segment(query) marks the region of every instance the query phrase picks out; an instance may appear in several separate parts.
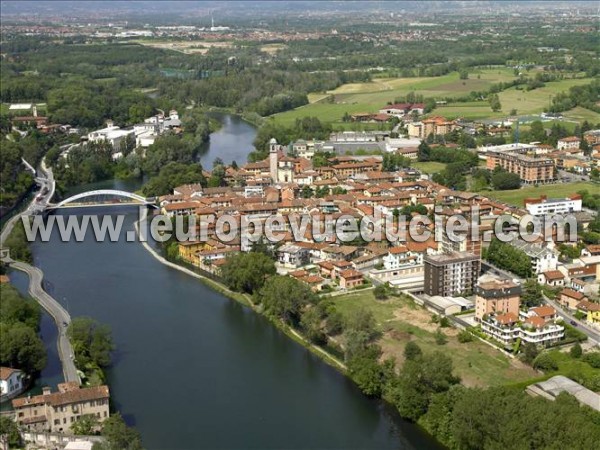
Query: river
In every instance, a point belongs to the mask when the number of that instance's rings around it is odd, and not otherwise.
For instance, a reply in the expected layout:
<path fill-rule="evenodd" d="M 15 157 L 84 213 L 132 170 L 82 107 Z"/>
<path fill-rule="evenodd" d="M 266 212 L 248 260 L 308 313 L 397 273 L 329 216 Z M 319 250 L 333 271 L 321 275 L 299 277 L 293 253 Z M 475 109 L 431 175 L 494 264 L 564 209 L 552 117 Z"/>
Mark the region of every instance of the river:
<path fill-rule="evenodd" d="M 89 316 L 111 326 L 116 347 L 113 365 L 107 374 L 115 406 L 129 423 L 141 432 L 145 447 L 149 449 L 293 448 L 436 449 L 441 448 L 419 428 L 400 419 L 393 409 L 382 402 L 365 397 L 351 381 L 275 328 L 264 318 L 247 308 L 213 291 L 197 280 L 159 263 L 138 243 L 127 243 L 124 238 L 137 218 L 135 209 L 95 210 L 100 213 L 126 213 L 122 240 L 114 243 L 97 243 L 90 234 L 84 242 L 61 242 L 55 232 L 48 243 L 32 243 L 35 264 L 44 271 L 52 295 L 67 307 L 72 317 Z M 203 158 L 244 161 L 238 146 L 226 152 L 228 139 L 252 142 L 254 129 L 238 119 L 226 119 L 213 148 L 208 149 Z M 55 337 L 46 318 L 42 321 L 42 336 L 51 349 L 48 366 L 38 383 L 54 385 L 58 381 L 55 350 Z M 104 187 L 126 187 L 122 181 L 100 183 Z M 15 273 L 10 275 L 22 290 L 25 286 L 25 281 Z"/>

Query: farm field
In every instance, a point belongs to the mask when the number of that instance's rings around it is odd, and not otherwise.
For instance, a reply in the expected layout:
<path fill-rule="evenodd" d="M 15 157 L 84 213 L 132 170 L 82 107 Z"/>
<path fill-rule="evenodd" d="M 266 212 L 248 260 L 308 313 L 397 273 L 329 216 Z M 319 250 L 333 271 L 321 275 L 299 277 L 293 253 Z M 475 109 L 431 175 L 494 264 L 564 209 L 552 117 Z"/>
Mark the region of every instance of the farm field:
<path fill-rule="evenodd" d="M 440 77 L 394 78 L 375 78 L 371 82 L 345 84 L 331 91 L 309 94 L 310 104 L 299 108 L 272 116 L 278 123 L 289 125 L 297 118 L 312 116 L 335 125 L 342 124 L 342 118 L 345 113 L 375 113 L 386 104 L 411 92 L 438 99 L 455 98 L 477 91 L 488 89 L 493 84 L 514 79 L 513 70 L 506 68 L 492 68 L 470 73 L 468 80 L 460 80 L 458 73 L 454 72 Z M 434 114 L 440 115 L 453 119 L 457 118 L 476 119 L 499 119 L 507 116 L 513 108 L 519 115 L 538 114 L 546 108 L 551 96 L 575 86 L 589 83 L 592 78 L 580 78 L 546 83 L 545 87 L 533 90 L 528 92 L 511 88 L 499 93 L 503 111 L 493 112 L 486 101 L 464 102 L 456 102 L 436 108 Z M 565 120 L 580 121 L 587 120 L 593 123 L 600 122 L 600 114 L 580 107 L 564 113 Z M 334 103 L 321 102 L 329 95 L 334 95 Z"/>
<path fill-rule="evenodd" d="M 155 48 L 171 50 L 186 54 L 207 54 L 210 48 L 228 48 L 233 46 L 233 42 L 227 41 L 164 41 L 140 39 L 141 40 L 131 41 L 142 45 Z"/>
<path fill-rule="evenodd" d="M 437 324 L 431 322 L 431 313 L 415 304 L 406 297 L 391 297 L 386 300 L 380 301 L 375 299 L 370 289 L 333 298 L 337 309 L 343 314 L 348 314 L 353 310 L 364 308 L 371 311 L 383 333 L 378 342 L 382 348 L 384 358 L 393 358 L 399 366 L 403 363 L 403 351 L 407 342 L 414 341 L 426 352 L 441 351 L 452 358 L 456 375 L 461 377 L 463 384 L 470 386 L 493 386 L 515 383 L 533 378 L 539 375 L 536 371 L 517 360 L 509 358 L 497 350 L 477 340 L 467 343 L 459 343 L 456 336 L 459 332 L 453 328 L 442 328 L 443 333 L 449 338 L 445 345 L 436 344 L 434 334 L 437 329 Z"/>
<path fill-rule="evenodd" d="M 575 183 L 557 184 L 553 184 L 537 187 L 533 186 L 514 190 L 498 191 L 484 191 L 480 192 L 482 195 L 517 206 L 523 206 L 523 199 L 530 197 L 538 197 L 541 195 L 547 195 L 549 198 L 554 197 L 565 197 L 578 191 L 585 190 L 592 192 L 600 190 L 600 185 L 589 182 L 573 182 Z"/>

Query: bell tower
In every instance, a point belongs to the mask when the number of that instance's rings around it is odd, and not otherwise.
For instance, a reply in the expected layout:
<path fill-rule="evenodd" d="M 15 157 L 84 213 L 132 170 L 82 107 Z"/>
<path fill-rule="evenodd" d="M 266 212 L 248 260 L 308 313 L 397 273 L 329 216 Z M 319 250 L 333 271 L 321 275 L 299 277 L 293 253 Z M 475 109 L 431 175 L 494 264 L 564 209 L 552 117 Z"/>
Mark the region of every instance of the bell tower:
<path fill-rule="evenodd" d="M 278 153 L 279 147 L 275 138 L 272 138 L 269 143 L 269 163 L 270 173 L 273 183 L 276 183 L 278 180 Z"/>

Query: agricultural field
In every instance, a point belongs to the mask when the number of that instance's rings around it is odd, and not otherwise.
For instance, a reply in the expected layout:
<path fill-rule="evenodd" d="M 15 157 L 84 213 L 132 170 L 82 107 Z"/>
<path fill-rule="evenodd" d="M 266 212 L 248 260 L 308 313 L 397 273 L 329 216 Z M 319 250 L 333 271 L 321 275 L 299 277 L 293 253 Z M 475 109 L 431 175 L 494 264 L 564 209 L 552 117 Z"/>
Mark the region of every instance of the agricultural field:
<path fill-rule="evenodd" d="M 433 336 L 439 326 L 431 321 L 431 313 L 415 304 L 408 297 L 391 297 L 386 300 L 376 300 L 371 290 L 338 296 L 333 299 L 337 309 L 343 314 L 348 314 L 353 310 L 365 308 L 372 312 L 383 334 L 378 342 L 382 348 L 384 358 L 393 358 L 398 365 L 402 365 L 404 348 L 407 342 L 414 341 L 426 352 L 441 351 L 452 358 L 456 374 L 461 377 L 463 384 L 470 386 L 493 386 L 516 383 L 539 376 L 536 371 L 517 360 L 509 358 L 499 351 L 476 339 L 468 343 L 459 343 L 457 337 L 458 331 L 453 328 L 441 328 L 449 341 L 443 345 L 438 345 Z"/>
<path fill-rule="evenodd" d="M 517 206 L 523 206 L 523 199 L 531 197 L 538 197 L 541 195 L 546 195 L 549 197 L 565 197 L 578 191 L 583 190 L 587 190 L 593 192 L 600 190 L 600 185 L 589 182 L 575 182 L 573 183 L 544 185 L 539 187 L 533 186 L 514 190 L 498 191 L 484 191 L 480 192 L 482 195 Z"/>
<path fill-rule="evenodd" d="M 491 68 L 470 72 L 468 80 L 460 80 L 458 73 L 454 72 L 440 77 L 394 78 L 376 78 L 366 83 L 349 83 L 330 91 L 309 94 L 310 104 L 299 108 L 272 116 L 277 122 L 288 125 L 294 122 L 296 118 L 312 116 L 336 126 L 341 125 L 344 114 L 363 113 L 374 113 L 390 102 L 411 92 L 438 99 L 455 98 L 463 96 L 473 91 L 487 90 L 492 84 L 513 80 L 514 76 L 512 69 L 506 68 Z M 590 83 L 591 78 L 579 78 L 546 83 L 545 87 L 526 92 L 512 88 L 499 93 L 503 111 L 493 112 L 487 101 L 456 102 L 437 107 L 433 113 L 453 119 L 457 118 L 476 119 L 499 119 L 507 116 L 515 108 L 519 115 L 539 114 L 547 107 L 552 95 L 568 90 L 572 86 Z M 564 113 L 565 121 L 579 122 L 587 120 L 593 123 L 600 123 L 600 114 L 581 108 L 576 108 Z M 327 99 L 328 95 L 334 96 L 331 104 Z"/>
<path fill-rule="evenodd" d="M 206 54 L 212 48 L 229 48 L 233 46 L 233 42 L 229 41 L 164 41 L 140 39 L 141 40 L 131 41 L 142 45 L 154 48 L 164 49 L 176 51 L 185 54 Z"/>
<path fill-rule="evenodd" d="M 569 79 L 553 82 L 549 82 L 543 87 L 530 91 L 518 90 L 514 88 L 508 89 L 499 93 L 499 98 L 502 105 L 502 112 L 508 115 L 512 108 L 516 109 L 519 115 L 526 114 L 534 114 L 543 112 L 544 108 L 547 108 L 553 96 L 560 92 L 567 91 L 570 87 L 588 84 L 592 81 L 592 78 L 581 78 L 579 79 Z"/>

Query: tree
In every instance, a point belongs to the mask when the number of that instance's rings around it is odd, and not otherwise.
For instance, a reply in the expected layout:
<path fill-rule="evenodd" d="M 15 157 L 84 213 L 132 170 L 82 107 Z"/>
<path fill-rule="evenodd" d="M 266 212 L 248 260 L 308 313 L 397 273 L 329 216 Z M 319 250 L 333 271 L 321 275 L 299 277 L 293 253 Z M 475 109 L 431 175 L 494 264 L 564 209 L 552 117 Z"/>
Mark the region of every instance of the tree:
<path fill-rule="evenodd" d="M 558 365 L 554 360 L 551 354 L 547 352 L 543 352 L 538 355 L 535 359 L 533 363 L 533 367 L 537 369 L 545 371 L 545 372 L 558 370 Z"/>
<path fill-rule="evenodd" d="M 409 341 L 406 345 L 404 351 L 404 358 L 407 360 L 415 360 L 421 357 L 423 353 L 419 345 L 413 341 Z"/>
<path fill-rule="evenodd" d="M 511 173 L 499 167 L 497 167 L 493 172 L 491 177 L 491 181 L 492 185 L 495 190 L 500 190 L 519 189 L 521 181 L 519 174 Z"/>
<path fill-rule="evenodd" d="M 463 68 L 459 70 L 459 79 L 462 80 L 467 80 L 469 76 L 468 70 L 465 68 Z"/>
<path fill-rule="evenodd" d="M 4 365 L 17 368 L 29 373 L 39 371 L 45 367 L 47 359 L 45 347 L 35 330 L 20 322 L 11 325 L 0 322 L 0 335 L 2 336 L 0 348 L 0 362 Z"/>
<path fill-rule="evenodd" d="M 581 357 L 583 353 L 581 345 L 580 346 L 579 342 L 576 342 L 574 346 L 570 348 L 570 355 L 571 357 L 576 359 L 581 358 Z"/>
<path fill-rule="evenodd" d="M 111 358 L 110 354 L 114 348 L 110 328 L 106 325 L 102 325 L 93 319 L 86 317 L 77 317 L 70 323 L 67 334 L 73 346 L 75 354 L 75 358 L 81 368 L 82 367 L 92 363 L 102 368 L 110 365 Z"/>
<path fill-rule="evenodd" d="M 523 285 L 523 291 L 521 297 L 521 303 L 529 308 L 539 306 L 543 303 L 543 294 L 542 287 L 538 284 L 536 279 L 532 278 L 526 281 Z"/>
<path fill-rule="evenodd" d="M 532 275 L 531 260 L 523 251 L 514 247 L 508 243 L 505 243 L 494 237 L 490 243 L 486 256 L 488 261 L 501 268 L 512 272 L 521 277 L 528 277 Z"/>
<path fill-rule="evenodd" d="M 431 148 L 429 145 L 426 141 L 422 141 L 420 145 L 418 147 L 418 161 L 429 161 L 431 157 Z"/>
<path fill-rule="evenodd" d="M 275 265 L 273 260 L 264 254 L 255 252 L 241 253 L 228 257 L 225 264 L 221 268 L 221 276 L 226 285 L 231 289 L 238 292 L 253 293 L 259 290 L 264 284 L 267 277 L 276 273 Z"/>
<path fill-rule="evenodd" d="M 16 422 L 8 417 L 4 416 L 0 416 L 0 436 L 6 436 L 7 440 L 8 448 L 21 448 L 21 439 L 18 427 Z"/>
<path fill-rule="evenodd" d="M 367 348 L 369 344 L 371 344 L 378 334 L 375 319 L 371 311 L 364 308 L 360 308 L 351 312 L 346 318 L 344 325 L 344 332 L 345 354 L 346 360 L 351 359 L 354 355 Z"/>
<path fill-rule="evenodd" d="M 112 415 L 103 422 L 101 434 L 106 440 L 106 444 L 94 445 L 93 450 L 142 450 L 141 436 L 136 430 L 127 426 L 119 413 L 117 413 Z"/>
<path fill-rule="evenodd" d="M 381 300 L 383 300 L 387 298 L 387 290 L 385 286 L 383 285 L 379 285 L 374 288 L 373 293 L 376 299 Z"/>
<path fill-rule="evenodd" d="M 87 414 L 82 416 L 71 425 L 71 431 L 76 435 L 91 435 L 95 430 L 98 424 L 98 420 L 96 416 L 92 414 Z"/>
<path fill-rule="evenodd" d="M 501 110 L 502 108 L 500 100 L 498 95 L 496 94 L 491 94 L 488 99 L 492 111 L 497 112 Z"/>
<path fill-rule="evenodd" d="M 265 312 L 269 315 L 280 319 L 287 323 L 293 323 L 298 321 L 300 313 L 305 306 L 316 303 L 317 297 L 306 284 L 288 276 L 283 276 L 275 275 L 268 278 L 258 293 L 257 299 L 263 306 Z"/>
<path fill-rule="evenodd" d="M 535 360 L 539 353 L 539 350 L 538 350 L 536 345 L 532 343 L 528 342 L 523 345 L 523 347 L 521 359 L 524 362 L 530 365 L 533 365 L 533 361 Z"/>
<path fill-rule="evenodd" d="M 323 344 L 328 340 L 323 331 L 323 325 L 324 315 L 321 309 L 316 307 L 306 308 L 301 315 L 300 324 L 305 336 L 312 342 L 316 344 Z"/>
<path fill-rule="evenodd" d="M 437 345 L 443 345 L 447 343 L 447 339 L 446 335 L 442 332 L 440 328 L 438 328 L 435 333 L 434 335 L 435 341 Z"/>
<path fill-rule="evenodd" d="M 347 362 L 348 372 L 350 376 L 364 393 L 369 396 L 380 396 L 385 382 L 385 375 L 386 371 L 384 367 L 379 364 L 378 360 L 381 354 L 381 350 L 376 346 L 372 345 L 358 352 Z"/>

